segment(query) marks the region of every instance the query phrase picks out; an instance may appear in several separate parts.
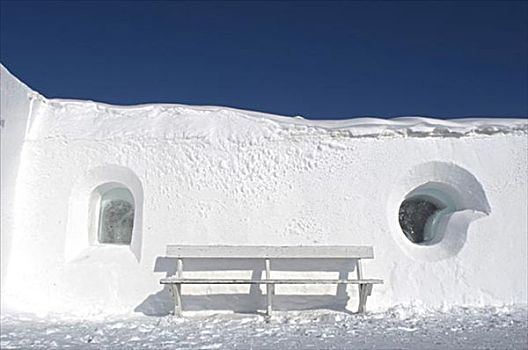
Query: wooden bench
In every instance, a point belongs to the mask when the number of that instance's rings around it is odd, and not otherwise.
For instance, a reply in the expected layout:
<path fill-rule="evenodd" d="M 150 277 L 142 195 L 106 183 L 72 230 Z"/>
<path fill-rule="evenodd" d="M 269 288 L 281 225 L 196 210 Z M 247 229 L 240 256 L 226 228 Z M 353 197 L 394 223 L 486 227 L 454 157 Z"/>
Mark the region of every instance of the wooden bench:
<path fill-rule="evenodd" d="M 247 284 L 266 285 L 267 307 L 267 315 L 271 315 L 272 309 L 272 300 L 276 284 L 357 284 L 359 291 L 359 300 L 358 313 L 366 312 L 366 304 L 367 298 L 371 293 L 373 285 L 383 283 L 382 279 L 364 279 L 362 270 L 361 259 L 374 259 L 372 246 L 196 246 L 168 245 L 167 250 L 167 258 L 177 258 L 176 275 L 161 279 L 159 283 L 170 285 L 175 302 L 174 315 L 181 316 L 182 312 L 182 300 L 181 285 L 186 284 Z M 335 279 L 283 279 L 271 278 L 271 262 L 275 259 L 355 259 L 357 278 Z M 254 279 L 196 278 L 183 278 L 183 262 L 185 258 L 202 259 L 263 259 L 265 263 L 265 278 Z"/>

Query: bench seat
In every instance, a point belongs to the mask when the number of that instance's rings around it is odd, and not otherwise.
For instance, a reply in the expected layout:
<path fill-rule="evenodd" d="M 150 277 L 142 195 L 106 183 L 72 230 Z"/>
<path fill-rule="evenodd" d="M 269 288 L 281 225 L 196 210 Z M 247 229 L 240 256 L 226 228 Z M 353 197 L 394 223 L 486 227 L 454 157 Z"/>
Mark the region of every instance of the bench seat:
<path fill-rule="evenodd" d="M 259 280 L 237 279 L 214 279 L 184 278 L 164 278 L 160 280 L 160 284 L 258 284 L 256 285 L 265 284 L 382 284 L 384 280 L 378 279 L 364 279 L 360 280 L 354 279 L 350 280 L 346 279 L 273 279 Z"/>

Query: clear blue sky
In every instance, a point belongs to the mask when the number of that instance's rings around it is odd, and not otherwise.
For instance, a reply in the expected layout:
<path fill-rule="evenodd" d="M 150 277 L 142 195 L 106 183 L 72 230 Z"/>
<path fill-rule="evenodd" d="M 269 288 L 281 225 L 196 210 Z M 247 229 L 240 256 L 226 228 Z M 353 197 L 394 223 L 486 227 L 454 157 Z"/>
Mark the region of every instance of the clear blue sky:
<path fill-rule="evenodd" d="M 399 2 L 239 2 L 95 1 L 91 2 L 1 1 L 0 19 L 0 61 L 22 80 L 48 97 L 91 99 L 116 104 L 132 104 L 152 102 L 222 105 L 316 119 L 339 119 L 360 116 L 391 117 L 405 115 L 422 115 L 446 118 L 470 116 L 528 116 L 528 2 Z"/>

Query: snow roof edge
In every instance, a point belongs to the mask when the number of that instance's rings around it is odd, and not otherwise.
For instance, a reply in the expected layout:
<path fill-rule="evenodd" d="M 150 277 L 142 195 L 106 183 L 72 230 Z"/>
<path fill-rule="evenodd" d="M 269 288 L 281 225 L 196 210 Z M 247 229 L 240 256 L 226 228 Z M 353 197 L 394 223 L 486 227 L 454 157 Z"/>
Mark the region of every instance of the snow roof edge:
<path fill-rule="evenodd" d="M 288 116 L 223 106 L 205 105 L 191 105 L 172 103 L 158 103 L 131 105 L 116 105 L 89 100 L 48 98 L 33 89 L 19 79 L 0 63 L 0 68 L 2 75 L 6 74 L 29 91 L 31 95 L 52 106 L 88 106 L 95 107 L 101 110 L 115 111 L 152 110 L 166 110 L 177 109 L 192 112 L 226 112 L 242 116 L 270 120 L 282 124 L 312 127 L 330 130 L 340 130 L 362 128 L 368 128 L 372 132 L 377 133 L 374 129 L 379 128 L 378 133 L 382 133 L 388 129 L 395 130 L 428 128 L 449 129 L 469 129 L 476 131 L 501 128 L 528 133 L 528 118 L 517 118 L 483 117 L 443 119 L 419 116 L 404 116 L 388 119 L 372 117 L 361 117 L 346 119 L 323 120 L 307 119 L 300 116 Z"/>

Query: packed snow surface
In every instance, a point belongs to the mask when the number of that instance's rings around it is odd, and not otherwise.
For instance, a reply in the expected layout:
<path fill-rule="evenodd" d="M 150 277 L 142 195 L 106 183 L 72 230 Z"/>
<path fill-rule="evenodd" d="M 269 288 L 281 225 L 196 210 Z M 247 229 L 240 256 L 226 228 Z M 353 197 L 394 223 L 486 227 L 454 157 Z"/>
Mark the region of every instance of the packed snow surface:
<path fill-rule="evenodd" d="M 324 310 L 314 311 L 277 313 L 270 318 L 254 314 L 237 314 L 195 315 L 184 318 L 135 316 L 123 318 L 114 317 L 95 320 L 26 317 L 19 315 L 1 315 L 2 328 L 0 343 L 1 349 L 67 349 L 257 349 L 396 349 L 526 349 L 528 345 L 528 310 L 524 308 L 484 308 L 480 309 L 458 308 L 443 312 L 427 312 L 401 308 L 393 308 L 386 312 L 363 315 L 349 314 Z"/>

